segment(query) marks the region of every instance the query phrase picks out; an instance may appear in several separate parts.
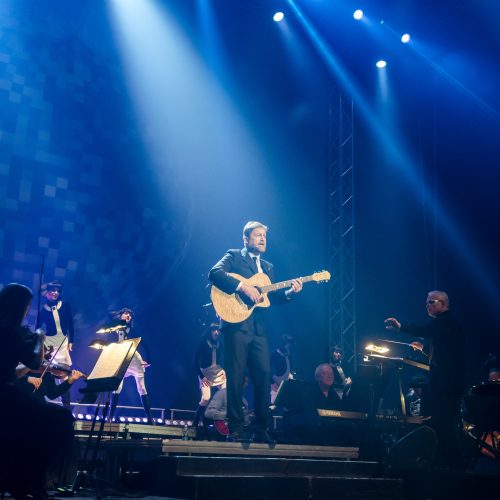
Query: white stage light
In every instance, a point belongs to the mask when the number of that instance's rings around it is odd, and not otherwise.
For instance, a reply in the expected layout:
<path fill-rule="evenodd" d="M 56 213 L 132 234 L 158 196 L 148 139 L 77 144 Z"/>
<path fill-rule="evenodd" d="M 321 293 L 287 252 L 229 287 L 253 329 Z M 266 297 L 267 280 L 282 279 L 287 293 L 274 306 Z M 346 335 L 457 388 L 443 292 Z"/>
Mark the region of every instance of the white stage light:
<path fill-rule="evenodd" d="M 363 11 L 361 9 L 357 9 L 353 14 L 353 18 L 358 21 L 362 19 L 364 15 Z"/>
<path fill-rule="evenodd" d="M 409 42 L 411 38 L 409 34 L 407 33 L 406 33 L 402 35 L 401 40 L 402 43 L 407 43 Z"/>
<path fill-rule="evenodd" d="M 384 60 L 378 60 L 376 64 L 377 68 L 381 69 L 386 67 L 387 65 L 386 61 Z"/>
<path fill-rule="evenodd" d="M 283 20 L 284 18 L 284 13 L 282 12 L 276 12 L 273 17 L 273 19 L 275 22 L 279 22 Z"/>

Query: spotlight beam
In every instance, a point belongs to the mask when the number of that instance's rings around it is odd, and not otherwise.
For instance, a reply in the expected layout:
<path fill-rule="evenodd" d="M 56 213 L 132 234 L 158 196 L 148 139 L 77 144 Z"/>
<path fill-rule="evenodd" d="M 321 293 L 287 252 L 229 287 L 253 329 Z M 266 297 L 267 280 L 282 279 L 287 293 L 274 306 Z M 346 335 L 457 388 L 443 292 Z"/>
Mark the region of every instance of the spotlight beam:
<path fill-rule="evenodd" d="M 395 135 L 384 131 L 367 101 L 358 87 L 331 49 L 305 16 L 294 0 L 286 0 L 289 5 L 332 74 L 339 82 L 342 88 L 352 96 L 364 118 L 405 179 L 416 198 L 421 197 L 423 205 L 431 207 L 442 230 L 457 249 L 461 249 L 461 256 L 474 275 L 481 280 L 485 288 L 490 292 L 487 296 L 496 306 L 500 301 L 500 289 L 487 269 L 482 265 L 483 259 L 473 248 L 469 238 L 464 238 L 457 224 L 452 217 L 433 197 L 430 189 L 423 181 L 417 177 L 418 168 L 408 152 Z"/>
<path fill-rule="evenodd" d="M 496 123 L 500 123 L 500 112 L 495 109 L 482 99 L 466 86 L 436 63 L 428 56 L 424 54 L 423 50 L 419 49 L 417 45 L 413 41 L 409 45 L 417 56 L 423 60 L 428 64 L 439 74 L 448 81 L 458 90 L 472 101 L 483 111 L 496 121 Z M 400 37 L 393 28 L 386 23 L 382 25 L 396 38 Z M 406 34 L 402 36 L 408 36 L 408 43 L 410 40 L 410 35 Z"/>

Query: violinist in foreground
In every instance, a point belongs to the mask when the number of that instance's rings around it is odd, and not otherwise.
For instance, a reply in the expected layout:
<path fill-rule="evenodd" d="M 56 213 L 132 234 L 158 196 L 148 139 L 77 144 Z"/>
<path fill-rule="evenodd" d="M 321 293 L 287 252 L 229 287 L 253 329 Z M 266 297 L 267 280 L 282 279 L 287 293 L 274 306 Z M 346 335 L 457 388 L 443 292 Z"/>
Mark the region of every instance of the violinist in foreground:
<path fill-rule="evenodd" d="M 22 285 L 14 283 L 5 286 L 0 292 L 0 340 L 2 344 L 2 353 L 0 359 L 0 400 L 2 404 L 0 415 L 0 448 L 3 453 L 4 466 L 0 468 L 0 491 L 7 491 L 17 498 L 33 497 L 42 499 L 46 497 L 45 486 L 45 478 L 47 469 L 57 455 L 68 449 L 72 442 L 73 420 L 71 413 L 61 407 L 47 404 L 24 392 L 16 384 L 16 367 L 21 363 L 30 369 L 39 369 L 42 362 L 44 351 L 44 334 L 33 333 L 21 326 L 31 304 L 32 294 L 30 289 Z"/>

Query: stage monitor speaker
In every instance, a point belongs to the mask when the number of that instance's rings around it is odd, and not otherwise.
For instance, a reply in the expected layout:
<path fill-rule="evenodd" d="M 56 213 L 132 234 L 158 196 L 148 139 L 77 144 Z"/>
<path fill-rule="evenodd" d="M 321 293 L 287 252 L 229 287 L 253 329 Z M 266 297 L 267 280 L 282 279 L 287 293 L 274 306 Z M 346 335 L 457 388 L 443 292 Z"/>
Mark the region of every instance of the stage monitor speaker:
<path fill-rule="evenodd" d="M 421 426 L 406 435 L 398 441 L 389 449 L 388 458 L 388 465 L 391 471 L 423 470 L 429 469 L 433 462 L 437 447 L 438 442 L 436 432 L 431 428 L 427 426 Z"/>

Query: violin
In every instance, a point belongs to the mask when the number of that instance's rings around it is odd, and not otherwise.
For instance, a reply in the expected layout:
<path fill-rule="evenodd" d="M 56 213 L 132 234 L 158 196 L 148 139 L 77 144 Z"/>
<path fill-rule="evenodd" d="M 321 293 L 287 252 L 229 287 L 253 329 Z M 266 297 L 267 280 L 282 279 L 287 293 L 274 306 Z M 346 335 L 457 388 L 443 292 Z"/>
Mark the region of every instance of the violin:
<path fill-rule="evenodd" d="M 42 364 L 38 369 L 34 369 L 30 370 L 30 373 L 42 374 L 47 372 L 52 374 L 57 377 L 63 377 L 67 374 L 71 374 L 72 370 L 68 365 L 60 363 L 52 363 L 48 360 L 44 360 Z"/>
<path fill-rule="evenodd" d="M 34 370 L 29 370 L 33 373 L 37 373 L 44 375 L 47 371 L 53 375 L 57 378 L 62 378 L 66 376 L 71 374 L 73 370 L 69 365 L 62 363 L 58 363 L 51 360 L 52 353 L 54 348 L 51 346 L 46 349 L 44 356 L 45 358 L 41 365 L 38 369 Z M 89 376 L 81 372 L 82 378 L 86 378 Z"/>
<path fill-rule="evenodd" d="M 66 376 L 71 374 L 74 370 L 69 366 L 65 364 L 59 363 L 51 363 L 48 361 L 44 361 L 38 369 L 34 370 L 30 370 L 30 373 L 35 373 L 39 374 L 50 373 L 57 378 L 62 378 Z M 82 378 L 86 378 L 89 376 L 82 372 L 79 373 L 82 373 Z"/>

